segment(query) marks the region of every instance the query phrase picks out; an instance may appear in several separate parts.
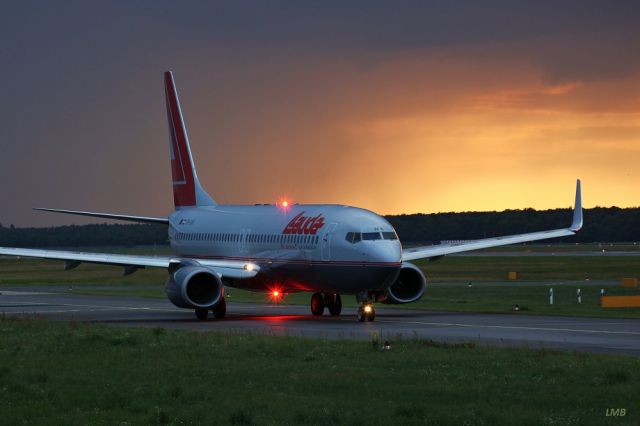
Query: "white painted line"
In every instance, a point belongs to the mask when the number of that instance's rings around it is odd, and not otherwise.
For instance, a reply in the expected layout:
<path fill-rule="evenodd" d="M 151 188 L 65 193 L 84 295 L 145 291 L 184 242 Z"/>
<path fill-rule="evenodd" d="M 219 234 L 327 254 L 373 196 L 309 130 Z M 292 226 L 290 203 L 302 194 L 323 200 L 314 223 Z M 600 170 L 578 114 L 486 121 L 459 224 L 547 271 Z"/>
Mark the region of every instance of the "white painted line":
<path fill-rule="evenodd" d="M 426 325 L 434 326 L 451 327 L 483 328 L 523 330 L 538 331 L 553 331 L 570 332 L 583 333 L 606 334 L 635 335 L 640 336 L 640 332 L 622 331 L 590 330 L 576 329 L 560 328 L 556 328 L 517 326 L 486 325 L 474 324 L 450 323 L 425 322 L 415 321 L 405 321 L 383 320 L 376 320 L 376 322 L 382 322 L 386 323 Z"/>

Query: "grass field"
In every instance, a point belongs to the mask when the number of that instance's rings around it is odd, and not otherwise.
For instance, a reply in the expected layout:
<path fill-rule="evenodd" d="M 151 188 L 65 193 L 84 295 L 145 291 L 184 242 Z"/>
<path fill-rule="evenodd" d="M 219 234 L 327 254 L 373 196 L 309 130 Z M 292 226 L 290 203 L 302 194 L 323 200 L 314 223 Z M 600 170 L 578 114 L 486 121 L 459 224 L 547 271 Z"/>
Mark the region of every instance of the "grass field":
<path fill-rule="evenodd" d="M 447 345 L 405 338 L 392 340 L 392 350 L 383 351 L 367 342 L 308 340 L 298 338 L 170 331 L 162 329 L 129 329 L 79 323 L 54 323 L 0 318 L 0 411 L 2 424 L 103 424 L 328 425 L 346 424 L 353 425 L 637 425 L 640 420 L 640 358 L 550 352 L 542 350 L 484 348 L 471 345 Z M 607 417 L 607 409 L 625 409 L 625 417 Z"/>
<path fill-rule="evenodd" d="M 481 257 L 454 256 L 446 257 L 435 262 L 421 261 L 417 262 L 429 279 L 429 286 L 423 298 L 416 303 L 394 306 L 419 309 L 488 312 L 510 312 L 516 303 L 524 313 L 546 314 L 640 318 L 640 308 L 602 310 L 599 305 L 600 288 L 610 295 L 623 294 L 640 295 L 640 289 L 623 289 L 620 284 L 623 277 L 640 277 L 640 256 L 550 256 L 503 256 Z M 72 287 L 74 292 L 83 294 L 155 297 L 165 297 L 163 286 L 166 276 L 166 271 L 159 269 L 142 270 L 128 277 L 121 277 L 118 267 L 84 264 L 72 271 L 63 271 L 63 262 L 29 259 L 6 259 L 0 259 L 0 288 L 9 286 L 42 285 L 58 286 L 62 291 Z M 266 302 L 267 298 L 262 294 L 230 289 L 231 301 L 256 302 Z M 291 294 L 286 297 L 286 304 L 309 304 L 309 294 Z M 345 306 L 356 306 L 353 296 L 345 296 L 343 302 Z M 508 282 L 506 278 L 509 271 L 518 272 L 518 280 Z M 554 306 L 548 305 L 548 293 L 551 286 L 554 290 Z M 576 291 L 579 287 L 582 292 L 582 305 L 576 302 Z M 133 252 L 149 251 L 143 248 L 127 250 Z M 160 255 L 165 249 L 159 249 L 154 252 Z M 544 251 L 546 246 L 535 246 Z"/>

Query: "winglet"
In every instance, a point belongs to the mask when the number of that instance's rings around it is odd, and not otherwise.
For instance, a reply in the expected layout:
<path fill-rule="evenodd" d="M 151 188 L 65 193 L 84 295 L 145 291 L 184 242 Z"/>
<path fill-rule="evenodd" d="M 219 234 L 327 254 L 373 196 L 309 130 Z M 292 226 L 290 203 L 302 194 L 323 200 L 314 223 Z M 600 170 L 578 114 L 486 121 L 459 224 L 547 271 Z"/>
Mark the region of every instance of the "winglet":
<path fill-rule="evenodd" d="M 575 204 L 572 223 L 569 229 L 574 232 L 578 232 L 582 228 L 583 224 L 583 216 L 581 194 L 581 182 L 579 178 L 577 181 L 576 187 Z"/>

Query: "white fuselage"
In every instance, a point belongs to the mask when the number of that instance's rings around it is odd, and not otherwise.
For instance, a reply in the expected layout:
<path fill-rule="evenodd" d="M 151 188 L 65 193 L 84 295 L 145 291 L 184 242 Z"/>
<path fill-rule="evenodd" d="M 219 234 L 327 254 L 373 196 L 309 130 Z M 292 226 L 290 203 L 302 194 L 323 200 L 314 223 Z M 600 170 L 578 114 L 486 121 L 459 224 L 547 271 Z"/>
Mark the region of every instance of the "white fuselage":
<path fill-rule="evenodd" d="M 254 280 L 225 283 L 232 286 L 260 290 L 277 286 L 287 291 L 330 291 L 344 293 L 355 293 L 369 289 L 382 289 L 391 284 L 397 275 L 402 262 L 402 247 L 390 223 L 369 210 L 337 205 L 295 205 L 285 208 L 274 205 L 219 205 L 207 207 L 190 207 L 178 209 L 169 216 L 169 239 L 179 257 L 192 257 L 251 261 L 260 265 L 260 275 Z"/>

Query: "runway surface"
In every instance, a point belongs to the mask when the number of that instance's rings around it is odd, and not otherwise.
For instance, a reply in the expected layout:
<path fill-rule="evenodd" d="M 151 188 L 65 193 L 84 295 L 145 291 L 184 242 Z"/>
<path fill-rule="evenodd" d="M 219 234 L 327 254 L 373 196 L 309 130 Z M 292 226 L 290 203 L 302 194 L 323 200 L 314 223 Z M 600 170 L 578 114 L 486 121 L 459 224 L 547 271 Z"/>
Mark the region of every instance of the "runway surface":
<path fill-rule="evenodd" d="M 372 322 L 360 323 L 355 320 L 355 309 L 345 308 L 339 317 L 312 317 L 308 306 L 286 305 L 271 305 L 229 302 L 226 319 L 201 321 L 196 320 L 193 311 L 175 308 L 169 301 L 162 299 L 79 295 L 29 288 L 0 289 L 0 312 L 7 316 L 26 315 L 65 321 L 76 320 L 129 326 L 158 327 L 204 331 L 296 336 L 333 339 L 371 339 L 373 333 L 378 333 L 381 339 L 393 342 L 402 339 L 420 338 L 443 342 L 473 342 L 485 345 L 508 346 L 634 355 L 640 357 L 640 320 L 539 316 L 519 314 L 489 314 L 410 310 L 378 306 L 376 320 Z"/>

